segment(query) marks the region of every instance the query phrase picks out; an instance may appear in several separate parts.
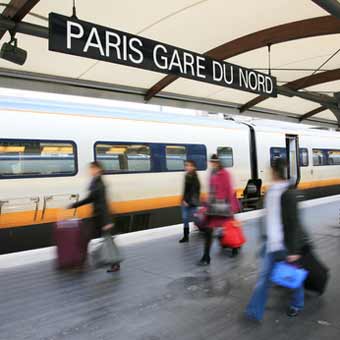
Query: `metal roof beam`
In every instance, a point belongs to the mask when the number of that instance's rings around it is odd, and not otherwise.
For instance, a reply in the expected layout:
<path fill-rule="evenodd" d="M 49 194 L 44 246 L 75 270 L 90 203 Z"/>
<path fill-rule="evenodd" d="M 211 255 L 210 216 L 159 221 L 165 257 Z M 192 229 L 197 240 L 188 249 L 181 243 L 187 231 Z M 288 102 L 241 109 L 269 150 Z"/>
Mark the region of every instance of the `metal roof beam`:
<path fill-rule="evenodd" d="M 340 80 L 340 68 L 336 69 L 314 74 L 309 76 L 297 79 L 293 81 L 289 82 L 284 85 L 285 87 L 295 91 L 312 86 L 317 85 L 331 81 Z M 245 111 L 269 98 L 268 96 L 258 96 L 240 107 L 240 113 Z M 277 88 L 280 89 L 280 87 Z"/>
<path fill-rule="evenodd" d="M 333 16 L 324 16 L 293 22 L 273 27 L 252 33 L 241 37 L 223 44 L 205 53 L 205 55 L 218 60 L 224 60 L 246 52 L 267 46 L 269 44 L 276 44 L 304 38 L 340 33 L 340 21 Z M 148 101 L 167 86 L 180 77 L 173 75 L 169 75 L 163 78 L 149 89 L 145 96 L 145 100 Z"/>
<path fill-rule="evenodd" d="M 338 104 L 335 98 L 327 95 L 322 94 L 318 94 L 305 92 L 301 92 L 297 91 L 285 86 L 281 86 L 279 87 L 278 88 L 278 93 L 285 96 L 292 97 L 297 97 L 317 103 L 327 107 L 330 109 L 338 109 Z"/>
<path fill-rule="evenodd" d="M 48 28 L 43 26 L 38 25 L 25 22 L 21 22 L 17 23 L 14 21 L 4 17 L 4 16 L 0 15 L 0 29 L 9 30 L 13 30 L 18 33 L 26 34 L 32 36 L 48 39 Z"/>
<path fill-rule="evenodd" d="M 21 21 L 32 9 L 40 0 L 11 0 L 10 2 L 4 10 L 2 14 L 3 17 L 10 19 L 17 23 Z M 4 36 L 7 30 L 3 29 L 0 29 L 0 40 Z"/>
<path fill-rule="evenodd" d="M 336 98 L 322 94 L 314 94 L 306 92 L 302 92 L 296 91 L 284 86 L 282 86 L 278 88 L 278 93 L 282 94 L 283 95 L 291 97 L 295 96 L 304 99 L 320 104 L 327 109 L 331 110 L 335 117 L 336 117 L 338 124 L 339 127 L 340 125 L 340 107 L 338 102 Z M 318 110 L 319 109 L 315 109 L 313 114 L 312 115 L 312 111 L 308 113 L 309 117 L 317 113 L 321 112 L 322 111 L 317 112 Z M 301 116 L 299 120 L 302 118 Z"/>
<path fill-rule="evenodd" d="M 303 122 L 302 121 L 307 119 L 311 117 L 328 109 L 327 107 L 321 106 L 320 107 L 310 111 L 303 115 L 299 118 L 299 122 Z"/>
<path fill-rule="evenodd" d="M 340 2 L 336 0 L 312 0 L 312 1 L 325 10 L 339 19 L 340 19 Z"/>

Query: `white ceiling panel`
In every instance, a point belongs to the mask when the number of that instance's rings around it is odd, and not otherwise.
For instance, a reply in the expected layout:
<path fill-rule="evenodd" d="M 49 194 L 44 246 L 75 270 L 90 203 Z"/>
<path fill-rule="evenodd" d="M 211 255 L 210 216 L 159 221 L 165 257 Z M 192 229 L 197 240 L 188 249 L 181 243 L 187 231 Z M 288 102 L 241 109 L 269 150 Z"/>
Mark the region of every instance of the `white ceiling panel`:
<path fill-rule="evenodd" d="M 292 97 L 292 98 L 279 95 L 278 98 L 270 98 L 263 102 L 258 105 L 260 107 L 275 110 L 291 113 L 298 114 L 300 115 L 308 112 L 321 105 L 296 97 Z"/>
<path fill-rule="evenodd" d="M 316 118 L 319 118 L 329 120 L 334 120 L 335 118 L 334 114 L 329 110 L 325 110 L 327 111 L 322 112 L 317 115 L 313 116 Z"/>
<path fill-rule="evenodd" d="M 150 87 L 164 77 L 164 74 L 159 73 L 135 68 L 133 70 L 131 67 L 115 64 L 111 64 L 100 62 L 91 65 L 90 69 L 89 69 L 80 76 L 81 79 L 96 81 L 101 80 L 99 81 L 109 83 L 144 88 L 148 88 Z"/>

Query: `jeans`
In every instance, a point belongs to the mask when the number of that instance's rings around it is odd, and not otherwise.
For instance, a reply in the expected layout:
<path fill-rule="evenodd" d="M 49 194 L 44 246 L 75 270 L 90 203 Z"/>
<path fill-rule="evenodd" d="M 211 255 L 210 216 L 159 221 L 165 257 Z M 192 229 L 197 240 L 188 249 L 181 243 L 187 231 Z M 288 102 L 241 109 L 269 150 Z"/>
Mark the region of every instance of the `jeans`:
<path fill-rule="evenodd" d="M 189 232 L 189 223 L 192 221 L 194 213 L 195 213 L 197 208 L 192 206 L 186 206 L 182 205 L 182 215 L 184 226 L 184 235 L 187 236 L 188 236 Z"/>
<path fill-rule="evenodd" d="M 265 253 L 263 260 L 262 268 L 252 296 L 248 305 L 246 309 L 246 315 L 251 318 L 259 321 L 263 319 L 269 288 L 271 287 L 271 282 L 270 277 L 277 258 L 285 258 L 286 252 L 284 251 L 278 251 L 280 252 Z M 302 309 L 304 306 L 304 289 L 303 284 L 302 286 L 292 291 L 292 297 L 291 306 L 298 309 Z"/>

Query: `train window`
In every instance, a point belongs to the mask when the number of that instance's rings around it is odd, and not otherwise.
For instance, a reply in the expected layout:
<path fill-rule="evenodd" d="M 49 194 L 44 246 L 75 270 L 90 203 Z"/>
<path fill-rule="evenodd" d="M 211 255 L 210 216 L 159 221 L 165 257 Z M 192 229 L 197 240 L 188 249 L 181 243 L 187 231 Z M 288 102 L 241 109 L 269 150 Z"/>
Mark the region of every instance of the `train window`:
<path fill-rule="evenodd" d="M 327 150 L 327 153 L 328 165 L 340 165 L 340 150 Z"/>
<path fill-rule="evenodd" d="M 303 167 L 307 167 L 309 165 L 309 161 L 308 150 L 307 148 L 301 148 L 299 149 L 300 161 L 300 166 Z"/>
<path fill-rule="evenodd" d="M 77 174 L 76 147 L 74 142 L 31 140 L 7 140 L 0 140 L 0 178 L 34 177 L 65 176 L 71 176 Z"/>
<path fill-rule="evenodd" d="M 327 159 L 326 155 L 325 150 L 319 149 L 313 149 L 313 165 L 316 166 L 328 165 Z"/>
<path fill-rule="evenodd" d="M 207 150 L 205 145 L 193 144 L 189 144 L 191 145 L 187 145 L 187 159 L 193 160 L 196 164 L 199 171 L 206 170 L 207 168 Z"/>
<path fill-rule="evenodd" d="M 233 151 L 231 147 L 218 147 L 217 150 L 217 154 L 223 166 L 223 167 L 228 168 L 233 167 Z"/>
<path fill-rule="evenodd" d="M 173 146 L 169 145 L 167 146 L 166 147 L 166 167 L 168 171 L 179 171 L 184 170 L 184 164 L 187 159 L 187 150 L 186 146 Z"/>
<path fill-rule="evenodd" d="M 273 166 L 274 161 L 280 158 L 286 160 L 287 156 L 286 148 L 282 147 L 271 147 L 270 150 L 270 158 L 271 166 Z"/>
<path fill-rule="evenodd" d="M 147 172 L 151 171 L 151 154 L 149 145 L 137 144 L 124 144 L 108 143 L 104 143 L 96 143 L 95 148 L 95 159 L 101 163 L 104 169 L 104 174 L 109 174 L 125 172 Z"/>

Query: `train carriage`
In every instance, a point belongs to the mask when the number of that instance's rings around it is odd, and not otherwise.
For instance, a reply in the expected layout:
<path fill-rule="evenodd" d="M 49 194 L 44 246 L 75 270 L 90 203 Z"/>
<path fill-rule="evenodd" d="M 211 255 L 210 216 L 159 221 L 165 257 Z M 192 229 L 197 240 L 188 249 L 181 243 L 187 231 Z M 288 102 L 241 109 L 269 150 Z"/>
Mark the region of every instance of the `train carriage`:
<path fill-rule="evenodd" d="M 66 206 L 85 195 L 88 183 L 87 164 L 95 159 L 103 163 L 105 171 L 105 180 L 109 189 L 108 195 L 116 221 L 116 231 L 126 232 L 180 223 L 179 203 L 181 198 L 184 166 L 185 159 L 196 160 L 204 194 L 208 189 L 208 156 L 213 153 L 218 153 L 225 166 L 231 171 L 238 198 L 245 201 L 244 207 L 249 207 L 247 193 L 251 183 L 256 183 L 252 197 L 258 198 L 270 183 L 270 164 L 276 157 L 286 157 L 289 163 L 289 179 L 305 188 L 339 183 L 340 159 L 340 133 L 318 130 L 303 125 L 273 122 L 269 124 L 261 120 L 226 120 L 130 109 L 99 108 L 94 106 L 71 103 L 62 105 L 51 102 L 24 101 L 3 103 L 0 118 L 0 253 L 29 249 L 51 245 L 53 224 Z M 74 212 L 79 217 L 88 218 L 92 215 L 89 207 L 83 207 Z"/>

